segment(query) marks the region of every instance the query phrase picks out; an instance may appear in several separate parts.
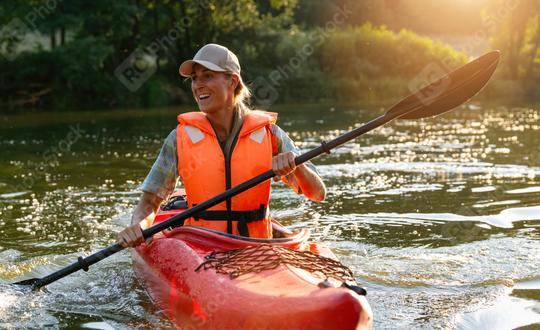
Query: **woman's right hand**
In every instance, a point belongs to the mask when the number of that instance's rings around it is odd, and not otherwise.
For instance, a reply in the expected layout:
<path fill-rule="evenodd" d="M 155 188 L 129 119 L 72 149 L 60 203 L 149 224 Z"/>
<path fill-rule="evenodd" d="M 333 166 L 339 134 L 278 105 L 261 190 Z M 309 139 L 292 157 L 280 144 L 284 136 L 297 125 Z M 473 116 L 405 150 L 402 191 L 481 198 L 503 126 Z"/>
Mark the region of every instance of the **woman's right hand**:
<path fill-rule="evenodd" d="M 117 234 L 117 242 L 124 247 L 135 247 L 139 245 L 145 241 L 143 235 L 142 230 L 139 223 L 129 226 Z"/>

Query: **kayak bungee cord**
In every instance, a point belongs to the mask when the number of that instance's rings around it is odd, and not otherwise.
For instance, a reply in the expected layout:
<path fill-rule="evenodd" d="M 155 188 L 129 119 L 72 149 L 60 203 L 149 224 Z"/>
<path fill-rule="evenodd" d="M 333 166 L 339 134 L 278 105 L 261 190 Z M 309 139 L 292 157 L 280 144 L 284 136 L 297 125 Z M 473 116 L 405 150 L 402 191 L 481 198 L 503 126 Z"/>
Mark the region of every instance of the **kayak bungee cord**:
<path fill-rule="evenodd" d="M 479 92 L 489 80 L 496 68 L 500 57 L 499 51 L 494 51 L 484 55 L 469 63 L 451 72 L 410 95 L 390 108 L 386 113 L 357 128 L 345 133 L 330 141 L 322 142 L 320 146 L 296 157 L 295 164 L 299 165 L 324 153 L 329 153 L 333 149 L 361 135 L 385 124 L 395 119 L 418 119 L 436 116 L 451 110 L 468 100 Z M 272 170 L 269 170 L 251 179 L 205 201 L 143 231 L 143 237 L 147 239 L 167 228 L 182 226 L 185 220 L 199 213 L 263 182 L 275 176 Z M 14 283 L 15 285 L 28 286 L 33 290 L 40 288 L 80 270 L 88 271 L 90 266 L 111 255 L 124 249 L 122 245 L 116 243 L 85 258 L 79 257 L 76 262 L 45 277 L 29 279 Z"/>

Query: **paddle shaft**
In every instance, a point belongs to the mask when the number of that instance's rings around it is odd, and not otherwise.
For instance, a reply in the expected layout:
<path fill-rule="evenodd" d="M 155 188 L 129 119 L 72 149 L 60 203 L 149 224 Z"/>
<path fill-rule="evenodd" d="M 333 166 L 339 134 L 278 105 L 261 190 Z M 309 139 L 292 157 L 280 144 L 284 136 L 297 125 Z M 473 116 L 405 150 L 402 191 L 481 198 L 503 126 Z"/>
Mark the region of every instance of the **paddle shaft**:
<path fill-rule="evenodd" d="M 498 51 L 487 54 L 448 74 L 407 97 L 392 107 L 384 114 L 370 121 L 362 126 L 345 133 L 330 141 L 324 142 L 318 147 L 296 157 L 295 164 L 299 165 L 333 149 L 363 134 L 387 123 L 399 117 L 414 119 L 429 117 L 443 113 L 454 108 L 474 95 L 482 88 L 492 75 L 498 63 L 500 55 Z M 200 212 L 218 204 L 275 176 L 273 170 L 269 170 L 247 181 L 232 188 L 143 231 L 143 237 L 146 239 L 167 228 L 172 228 L 183 225 L 185 220 L 196 215 Z M 37 289 L 82 269 L 87 271 L 90 266 L 107 257 L 124 249 L 120 244 L 116 243 L 106 248 L 85 258 L 79 257 L 77 262 L 56 272 L 42 278 L 22 281 L 14 284 L 25 285 L 31 285 L 33 289 Z M 440 86 L 446 87 L 441 89 Z"/>
<path fill-rule="evenodd" d="M 172 228 L 182 226 L 185 220 L 198 214 L 203 211 L 243 192 L 275 176 L 273 170 L 269 170 L 230 189 L 180 213 L 143 231 L 143 237 L 146 239 L 168 228 Z M 362 126 L 343 134 L 336 138 L 330 141 L 321 143 L 319 147 L 313 149 L 295 158 L 295 164 L 300 165 L 324 153 L 328 153 L 333 149 L 363 134 L 387 123 L 404 113 L 414 109 L 405 109 L 397 113 L 387 113 L 374 119 Z M 79 257 L 78 261 L 45 277 L 36 280 L 32 285 L 33 290 L 47 285 L 82 269 L 87 271 L 90 266 L 124 249 L 118 242 L 108 247 L 85 258 Z"/>
<path fill-rule="evenodd" d="M 40 288 L 58 280 L 82 269 L 87 271 L 90 266 L 124 249 L 122 245 L 116 243 L 108 247 L 85 258 L 79 257 L 78 261 L 70 265 L 51 274 L 37 280 L 31 284 L 33 290 Z"/>

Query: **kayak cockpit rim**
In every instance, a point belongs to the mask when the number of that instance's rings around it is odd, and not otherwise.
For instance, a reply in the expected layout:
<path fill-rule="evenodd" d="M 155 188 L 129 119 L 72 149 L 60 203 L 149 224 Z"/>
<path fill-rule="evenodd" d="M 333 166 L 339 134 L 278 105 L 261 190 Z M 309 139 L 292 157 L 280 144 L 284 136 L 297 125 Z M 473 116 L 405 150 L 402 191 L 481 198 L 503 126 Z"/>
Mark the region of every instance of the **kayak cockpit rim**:
<path fill-rule="evenodd" d="M 295 232 L 289 237 L 267 239 L 263 238 L 254 238 L 234 235 L 219 231 L 207 228 L 195 226 L 186 225 L 178 228 L 181 230 L 193 230 L 206 232 L 228 238 L 242 241 L 258 243 L 270 243 L 268 244 L 277 243 L 287 243 L 301 240 L 302 241 L 309 239 L 310 233 L 308 229 L 303 228 Z"/>

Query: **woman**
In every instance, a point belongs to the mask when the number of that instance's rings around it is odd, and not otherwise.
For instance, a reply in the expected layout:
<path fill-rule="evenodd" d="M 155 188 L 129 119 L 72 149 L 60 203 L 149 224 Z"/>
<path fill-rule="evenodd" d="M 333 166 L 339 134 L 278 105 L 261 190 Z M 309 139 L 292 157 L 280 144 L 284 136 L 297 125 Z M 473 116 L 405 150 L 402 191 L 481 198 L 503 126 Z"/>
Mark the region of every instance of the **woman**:
<path fill-rule="evenodd" d="M 191 89 L 200 111 L 178 115 L 179 125 L 168 136 L 154 165 L 142 185 L 143 194 L 132 215 L 131 225 L 119 233 L 116 240 L 125 247 L 134 247 L 143 242 L 142 230 L 150 226 L 160 205 L 174 190 L 177 180 L 181 179 L 185 187 L 189 206 L 200 203 L 271 168 L 277 176 L 273 180 L 282 180 L 296 191 L 315 201 L 323 201 L 327 191 L 311 162 L 296 166 L 294 160 L 297 149 L 289 138 L 275 123 L 277 115 L 273 113 L 249 110 L 248 104 L 250 93 L 241 78 L 238 57 L 228 49 L 216 44 L 208 44 L 201 48 L 192 60 L 184 61 L 179 69 L 180 75 L 191 79 Z M 252 237 L 271 238 L 272 231 L 268 206 L 270 191 L 269 181 L 250 189 L 200 214 L 194 219 L 188 219 L 184 224 L 201 226 L 234 234 Z"/>

